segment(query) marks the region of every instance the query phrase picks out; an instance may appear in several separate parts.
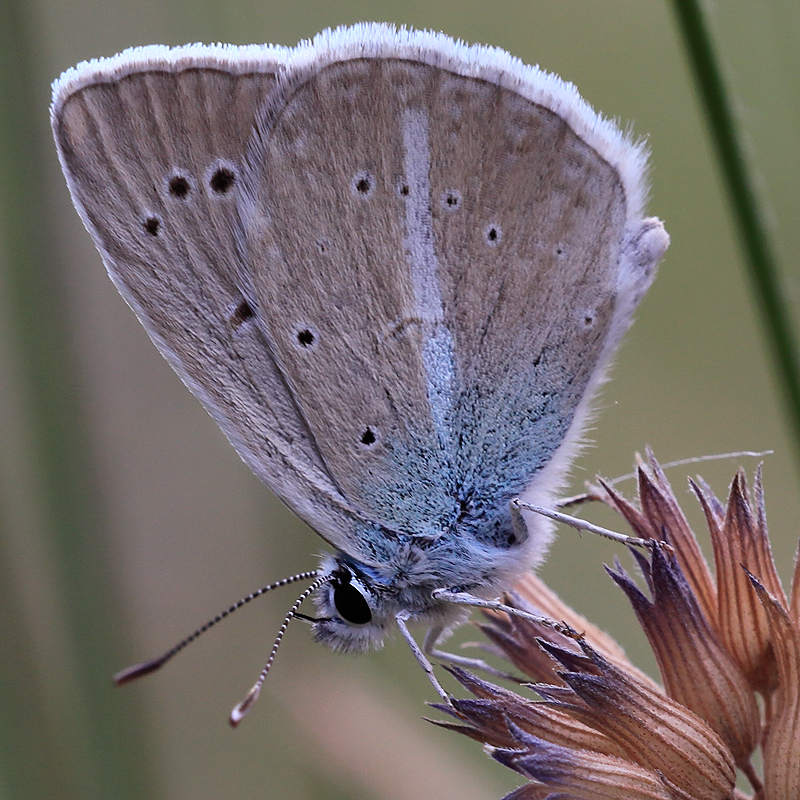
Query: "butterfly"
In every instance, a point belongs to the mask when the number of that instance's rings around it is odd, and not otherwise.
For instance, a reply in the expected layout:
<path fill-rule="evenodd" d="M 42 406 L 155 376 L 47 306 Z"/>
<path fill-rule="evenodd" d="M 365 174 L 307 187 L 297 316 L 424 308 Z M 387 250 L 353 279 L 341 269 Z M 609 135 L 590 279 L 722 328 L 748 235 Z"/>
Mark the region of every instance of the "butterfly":
<path fill-rule="evenodd" d="M 290 613 L 310 594 L 315 600 L 314 636 L 338 651 L 378 647 L 388 630 L 397 625 L 438 688 L 427 657 L 464 614 L 462 605 L 490 600 L 542 560 L 552 537 L 552 522 L 514 506 L 515 499 L 551 506 L 580 441 L 593 396 L 669 241 L 661 221 L 645 215 L 647 150 L 591 109 L 572 86 L 495 48 L 467 46 L 441 34 L 364 23 L 323 33 L 297 46 L 146 46 L 69 69 L 54 85 L 50 119 L 72 199 L 118 289 L 156 345 L 256 475 L 332 547 L 319 569 L 297 576 L 313 581 Z M 407 624 L 427 624 L 425 646 L 416 645 Z M 260 682 L 234 714 L 237 722 L 257 695 Z"/>

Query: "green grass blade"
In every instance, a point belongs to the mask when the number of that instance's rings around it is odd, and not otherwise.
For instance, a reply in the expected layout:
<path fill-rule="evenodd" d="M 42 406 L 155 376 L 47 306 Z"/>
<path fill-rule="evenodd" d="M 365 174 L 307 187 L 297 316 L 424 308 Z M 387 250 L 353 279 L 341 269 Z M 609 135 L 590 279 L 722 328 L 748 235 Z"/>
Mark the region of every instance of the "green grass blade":
<path fill-rule="evenodd" d="M 86 800 L 143 800 L 154 795 L 145 737 L 131 695 L 114 694 L 110 676 L 124 661 L 113 579 L 104 550 L 100 494 L 92 481 L 96 471 L 88 451 L 64 304 L 59 259 L 49 243 L 44 164 L 53 160 L 53 145 L 47 129 L 48 89 L 36 79 L 35 47 L 26 15 L 32 8 L 25 0 L 4 0 L 0 5 L 0 213 L 10 320 L 6 320 L 20 370 L 31 453 L 39 495 L 34 499 L 49 534 L 47 545 L 56 568 L 56 591 L 61 599 L 60 618 L 64 620 L 75 676 L 62 664 L 25 664 L 32 651 L 21 637 L 15 620 L 13 580 L 9 561 L 4 561 L 2 579 L 11 609 L 3 603 L 4 658 L 0 660 L 3 720 L 2 724 L 3 762 L 16 764 L 0 777 L 0 785 L 12 798 L 69 797 L 70 790 Z M 38 695 L 37 678 L 60 669 L 73 694 L 60 710 L 48 709 L 45 698 Z M 34 762 L 50 788 L 61 785 L 60 793 L 40 792 L 22 767 Z M 0 535 L 12 536 L 9 522 Z M 0 558 L 8 551 L 3 540 Z"/>
<path fill-rule="evenodd" d="M 777 266 L 743 149 L 731 103 L 700 4 L 697 0 L 674 0 L 673 4 L 686 47 L 695 80 L 701 96 L 735 217 L 736 226 L 746 255 L 751 282 L 756 296 L 784 395 L 797 454 L 800 459 L 800 360 L 790 312 L 783 298 Z"/>

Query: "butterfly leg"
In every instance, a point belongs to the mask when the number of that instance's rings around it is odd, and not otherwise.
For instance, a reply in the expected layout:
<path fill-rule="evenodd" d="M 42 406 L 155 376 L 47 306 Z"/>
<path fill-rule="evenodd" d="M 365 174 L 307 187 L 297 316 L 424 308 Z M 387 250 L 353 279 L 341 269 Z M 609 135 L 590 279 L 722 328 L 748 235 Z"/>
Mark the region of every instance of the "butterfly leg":
<path fill-rule="evenodd" d="M 443 688 L 436 677 L 432 666 L 430 662 L 411 634 L 407 626 L 406 622 L 409 616 L 409 612 L 401 611 L 395 618 L 398 626 L 402 634 L 420 665 L 426 673 L 434 688 L 447 705 L 451 705 L 451 700 L 450 696 Z"/>
<path fill-rule="evenodd" d="M 482 659 L 459 655 L 438 649 L 437 645 L 445 638 L 446 632 L 445 625 L 434 625 L 428 630 L 423 643 L 423 652 L 432 658 L 440 659 L 447 663 L 474 670 L 480 670 L 493 676 L 506 679 L 517 680 L 514 676 L 493 667 Z"/>
<path fill-rule="evenodd" d="M 569 526 L 579 531 L 586 531 L 627 546 L 633 546 L 648 549 L 654 545 L 652 541 L 629 536 L 594 524 L 585 520 L 551 509 L 529 503 L 519 499 L 511 500 L 512 513 L 519 513 L 520 509 L 528 510 Z"/>

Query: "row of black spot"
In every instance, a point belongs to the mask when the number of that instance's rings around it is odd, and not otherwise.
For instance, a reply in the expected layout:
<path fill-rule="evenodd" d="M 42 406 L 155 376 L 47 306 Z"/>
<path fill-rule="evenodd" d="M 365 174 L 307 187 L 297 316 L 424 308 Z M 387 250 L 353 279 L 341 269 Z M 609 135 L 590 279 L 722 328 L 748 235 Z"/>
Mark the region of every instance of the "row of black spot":
<path fill-rule="evenodd" d="M 235 183 L 237 177 L 235 171 L 230 167 L 222 165 L 216 168 L 209 179 L 209 187 L 215 195 L 225 195 L 231 190 Z M 186 200 L 190 195 L 193 189 L 192 182 L 186 175 L 178 173 L 171 176 L 165 185 L 170 196 L 179 200 Z M 150 215 L 143 221 L 143 227 L 146 233 L 151 236 L 158 236 L 161 224 L 160 219 L 154 215 Z"/>
<path fill-rule="evenodd" d="M 374 179 L 368 172 L 357 173 L 351 187 L 356 193 L 365 197 L 369 196 L 374 188 Z M 451 189 L 446 191 L 442 196 L 442 203 L 445 208 L 450 211 L 458 210 L 462 203 L 462 195 L 456 190 Z M 496 246 L 500 240 L 502 235 L 500 228 L 496 225 L 489 225 L 484 232 L 486 243 L 491 247 Z M 404 197 L 410 195 L 410 187 L 404 182 L 398 189 L 399 194 Z"/>
<path fill-rule="evenodd" d="M 356 193 L 364 196 L 368 196 L 372 193 L 374 186 L 374 180 L 371 174 L 365 172 L 357 174 L 352 184 L 353 188 Z M 442 197 L 442 204 L 449 210 L 456 210 L 461 206 L 462 198 L 460 193 L 456 190 L 447 190 Z M 405 197 L 410 194 L 410 188 L 408 184 L 404 183 L 398 187 L 398 192 L 401 196 Z"/>
<path fill-rule="evenodd" d="M 209 186 L 214 194 L 221 195 L 227 194 L 236 182 L 236 174 L 230 167 L 220 166 L 214 171 L 209 180 Z M 175 174 L 167 182 L 168 191 L 171 196 L 180 200 L 185 200 L 192 193 L 192 183 L 187 176 L 180 174 Z M 356 176 L 353 186 L 357 193 L 367 196 L 372 193 L 374 187 L 372 176 L 367 173 L 361 173 Z M 442 197 L 443 205 L 449 210 L 457 210 L 461 205 L 462 200 L 460 192 L 454 190 L 448 190 Z M 160 219 L 154 215 L 150 215 L 144 220 L 143 225 L 145 232 L 152 236 L 158 236 L 160 228 Z M 500 232 L 497 226 L 492 225 L 487 230 L 485 235 L 488 245 L 493 246 L 499 241 Z M 398 191 L 403 196 L 407 196 L 410 190 L 408 184 L 403 184 Z"/>
<path fill-rule="evenodd" d="M 219 166 L 212 174 L 209 180 L 209 188 L 216 194 L 222 195 L 227 193 L 233 186 L 236 180 L 236 175 L 232 168 L 225 166 Z M 179 199 L 185 199 L 190 194 L 192 187 L 189 178 L 181 174 L 175 174 L 169 180 L 167 184 L 168 191 L 170 195 Z"/>

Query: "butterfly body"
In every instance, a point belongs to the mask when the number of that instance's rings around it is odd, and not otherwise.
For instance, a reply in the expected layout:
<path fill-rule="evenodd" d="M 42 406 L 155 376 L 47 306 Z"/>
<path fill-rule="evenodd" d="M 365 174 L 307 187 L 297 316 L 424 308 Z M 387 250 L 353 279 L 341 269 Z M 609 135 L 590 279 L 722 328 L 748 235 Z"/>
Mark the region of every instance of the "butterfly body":
<path fill-rule="evenodd" d="M 117 286 L 165 357 L 218 423 L 246 464 L 337 551 L 320 568 L 326 579 L 317 594 L 317 637 L 340 650 L 373 646 L 400 615 L 442 629 L 460 615 L 436 590 L 492 597 L 543 558 L 552 535 L 550 522 L 511 511 L 515 497 L 550 504 L 579 442 L 592 397 L 669 240 L 659 220 L 643 216 L 646 152 L 586 106 L 572 87 L 495 49 L 467 47 L 441 35 L 366 25 L 326 33 L 294 49 L 213 47 L 143 48 L 68 71 L 54 87 L 52 121 L 60 158 L 75 203 Z"/>

